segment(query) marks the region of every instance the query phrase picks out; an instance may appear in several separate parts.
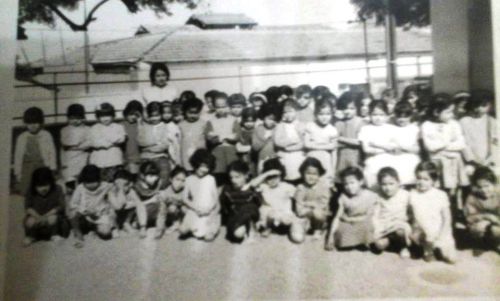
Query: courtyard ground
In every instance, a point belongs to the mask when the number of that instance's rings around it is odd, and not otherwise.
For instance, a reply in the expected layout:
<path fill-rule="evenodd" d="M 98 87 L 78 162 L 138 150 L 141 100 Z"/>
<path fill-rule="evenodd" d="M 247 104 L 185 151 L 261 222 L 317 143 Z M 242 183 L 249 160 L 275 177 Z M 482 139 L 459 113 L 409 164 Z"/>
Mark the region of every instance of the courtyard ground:
<path fill-rule="evenodd" d="M 55 242 L 38 242 L 26 248 L 22 247 L 22 226 L 23 203 L 21 197 L 12 197 L 10 211 L 6 296 L 7 301 L 58 300 L 186 300 L 293 299 L 367 298 L 438 297 L 479 297 L 499 300 L 500 294 L 500 256 L 492 252 L 487 252 L 478 257 L 473 257 L 470 250 L 459 251 L 460 261 L 455 266 L 438 262 L 426 263 L 421 260 L 402 260 L 397 254 L 389 253 L 378 255 L 360 251 L 340 252 L 327 252 L 323 250 L 322 242 L 309 240 L 301 245 L 291 244 L 284 235 L 259 238 L 254 244 L 242 245 L 229 244 L 221 234 L 212 244 L 191 239 L 181 242 L 173 233 L 156 242 L 152 237 L 142 240 L 136 236 L 122 237 L 109 241 L 102 241 L 97 238 L 87 238 L 83 249 L 74 248 L 72 239 Z"/>

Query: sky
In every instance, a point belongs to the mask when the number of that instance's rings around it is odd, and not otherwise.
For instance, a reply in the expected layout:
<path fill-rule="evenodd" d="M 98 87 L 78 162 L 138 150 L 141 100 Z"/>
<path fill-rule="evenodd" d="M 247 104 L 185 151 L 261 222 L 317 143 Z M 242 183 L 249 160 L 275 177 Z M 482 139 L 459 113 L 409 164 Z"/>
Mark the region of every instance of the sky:
<path fill-rule="evenodd" d="M 100 8 L 94 16 L 98 19 L 91 23 L 89 30 L 90 43 L 94 43 L 132 36 L 137 28 L 141 25 L 183 25 L 192 14 L 211 13 L 243 13 L 256 20 L 259 25 L 267 25 L 310 24 L 325 23 L 335 26 L 345 26 L 347 22 L 356 18 L 355 11 L 349 0 L 201 0 L 197 8 L 191 10 L 180 4 L 171 5 L 172 16 L 158 16 L 150 10 L 146 10 L 133 14 L 129 13 L 124 5 L 119 0 L 111 0 Z M 64 49 L 79 47 L 83 45 L 84 38 L 82 32 L 73 33 L 64 22 L 58 21 L 54 28 L 38 23 L 25 23 L 29 40 L 19 43 L 19 50 L 23 49 L 29 61 L 33 61 L 43 56 L 43 44 L 47 55 L 61 55 Z M 83 20 L 83 4 L 78 9 L 67 13 L 71 20 L 79 21 Z M 89 11 L 99 0 L 86 0 Z M 25 56 L 19 51 L 23 61 Z"/>

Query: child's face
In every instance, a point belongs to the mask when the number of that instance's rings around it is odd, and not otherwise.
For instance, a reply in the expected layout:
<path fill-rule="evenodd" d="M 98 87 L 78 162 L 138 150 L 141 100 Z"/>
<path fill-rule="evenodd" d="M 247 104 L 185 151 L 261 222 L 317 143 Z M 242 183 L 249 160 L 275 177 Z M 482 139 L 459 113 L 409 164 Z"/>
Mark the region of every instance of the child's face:
<path fill-rule="evenodd" d="M 290 123 L 294 121 L 295 121 L 297 112 L 296 111 L 292 106 L 285 106 L 283 110 L 282 121 L 286 123 Z"/>
<path fill-rule="evenodd" d="M 393 98 L 387 98 L 385 99 L 385 103 L 386 103 L 389 115 L 392 115 L 397 102 L 397 99 Z"/>
<path fill-rule="evenodd" d="M 147 174 L 142 176 L 144 182 L 150 187 L 155 187 L 158 182 L 160 178 L 159 179 L 159 175 L 153 174 Z"/>
<path fill-rule="evenodd" d="M 332 112 L 330 108 L 328 107 L 323 107 L 316 115 L 316 119 L 319 125 L 324 126 L 329 125 L 332 119 Z"/>
<path fill-rule="evenodd" d="M 300 98 L 297 99 L 297 103 L 298 103 L 300 107 L 304 108 L 308 106 L 310 103 L 312 99 L 312 97 L 310 93 L 303 93 Z"/>
<path fill-rule="evenodd" d="M 229 173 L 230 180 L 233 186 L 233 187 L 238 189 L 243 187 L 246 183 L 247 181 L 247 175 L 246 175 L 243 173 L 236 171 L 231 170 Z"/>
<path fill-rule="evenodd" d="M 265 116 L 263 122 L 264 126 L 268 129 L 273 129 L 276 125 L 276 117 L 273 115 L 267 115 L 269 116 Z"/>
<path fill-rule="evenodd" d="M 37 194 L 43 197 L 47 196 L 50 190 L 51 186 L 52 185 L 48 184 L 46 185 L 39 185 L 35 186 L 35 191 L 36 189 Z"/>
<path fill-rule="evenodd" d="M 408 95 L 407 101 L 413 106 L 415 106 L 415 105 L 418 100 L 418 94 L 414 91 L 410 91 Z"/>
<path fill-rule="evenodd" d="M 400 116 L 402 117 L 396 117 L 395 122 L 397 126 L 404 127 L 410 124 L 411 122 L 411 117 L 406 117 Z"/>
<path fill-rule="evenodd" d="M 375 107 L 370 116 L 371 122 L 374 125 L 381 125 L 387 122 L 387 115 L 383 110 Z"/>
<path fill-rule="evenodd" d="M 347 105 L 346 109 L 342 110 L 343 112 L 344 119 L 348 120 L 353 118 L 356 114 L 356 108 L 353 102 L 352 102 Z"/>
<path fill-rule="evenodd" d="M 467 112 L 465 107 L 467 102 L 465 101 L 467 100 L 463 100 L 457 103 L 456 102 L 454 113 L 456 115 L 454 116 L 458 118 L 465 115 Z"/>
<path fill-rule="evenodd" d="M 100 182 L 89 182 L 87 183 L 83 183 L 84 186 L 87 190 L 94 191 L 100 186 Z"/>
<path fill-rule="evenodd" d="M 441 113 L 435 112 L 435 114 L 440 122 L 446 123 L 453 119 L 454 117 L 454 105 L 451 105 L 451 106 L 440 112 Z"/>
<path fill-rule="evenodd" d="M 177 123 L 181 122 L 184 118 L 182 110 L 182 108 L 173 106 L 175 107 L 172 108 L 173 112 L 173 120 L 176 124 Z"/>
<path fill-rule="evenodd" d="M 132 182 L 126 179 L 121 178 L 117 178 L 116 180 L 115 178 L 114 184 L 120 189 L 125 192 L 128 192 L 130 189 L 132 185 Z"/>
<path fill-rule="evenodd" d="M 183 189 L 184 189 L 185 182 L 186 178 L 186 174 L 182 172 L 180 172 L 171 179 L 171 184 L 174 191 L 179 191 Z"/>
<path fill-rule="evenodd" d="M 282 94 L 277 98 L 277 102 L 280 103 L 284 101 L 284 100 L 288 98 L 288 95 L 286 94 Z"/>
<path fill-rule="evenodd" d="M 214 109 L 213 104 L 213 98 L 211 97 L 206 97 L 204 98 L 205 102 L 205 103 L 209 110 L 213 110 Z"/>
<path fill-rule="evenodd" d="M 228 112 L 227 100 L 224 98 L 217 98 L 215 101 L 215 111 L 218 116 L 225 116 Z"/>
<path fill-rule="evenodd" d="M 201 178 L 205 176 L 209 173 L 209 168 L 206 164 L 202 163 L 196 170 L 195 172 L 198 177 Z"/>
<path fill-rule="evenodd" d="M 83 119 L 74 117 L 70 117 L 69 119 L 68 117 L 68 124 L 72 126 L 76 126 L 75 127 L 79 126 L 83 124 Z"/>
<path fill-rule="evenodd" d="M 385 197 L 389 198 L 393 196 L 398 192 L 400 185 L 399 181 L 393 177 L 389 176 L 384 176 L 381 180 L 379 184 L 381 191 L 384 196 Z"/>
<path fill-rule="evenodd" d="M 278 185 L 281 181 L 281 176 L 271 176 L 266 179 L 266 183 L 269 187 L 274 188 L 278 186 Z"/>
<path fill-rule="evenodd" d="M 167 74 L 162 70 L 157 70 L 154 76 L 154 82 L 156 86 L 162 87 L 166 85 L 167 83 Z"/>
<path fill-rule="evenodd" d="M 153 113 L 149 115 L 148 118 L 149 123 L 154 125 L 158 124 L 162 121 L 162 117 L 159 112 L 151 112 Z"/>
<path fill-rule="evenodd" d="M 254 129 L 255 127 L 255 120 L 249 119 L 242 123 L 243 127 L 248 130 Z"/>
<path fill-rule="evenodd" d="M 360 105 L 359 113 L 361 117 L 365 117 L 369 115 L 369 106 L 371 102 L 371 99 L 369 98 L 364 98 L 361 102 L 361 107 Z"/>
<path fill-rule="evenodd" d="M 416 173 L 416 186 L 418 191 L 423 192 L 424 192 L 432 188 L 434 184 L 434 180 L 431 177 L 428 172 L 424 171 L 421 171 Z"/>
<path fill-rule="evenodd" d="M 102 116 L 98 118 L 99 123 L 100 123 L 106 126 L 110 125 L 113 121 L 115 119 L 111 116 Z"/>
<path fill-rule="evenodd" d="M 490 106 L 489 104 L 485 104 L 487 105 L 480 106 L 475 109 L 475 113 L 479 116 L 483 116 L 489 112 L 490 110 Z"/>
<path fill-rule="evenodd" d="M 202 113 L 195 108 L 190 108 L 186 110 L 185 116 L 187 121 L 190 122 L 196 122 L 200 117 L 200 113 Z"/>
<path fill-rule="evenodd" d="M 171 106 L 165 106 L 163 107 L 162 120 L 167 123 L 171 121 L 173 117 L 173 113 L 172 108 Z"/>
<path fill-rule="evenodd" d="M 348 195 L 353 196 L 358 194 L 362 187 L 363 181 L 358 179 L 357 177 L 353 175 L 348 175 L 350 176 L 346 176 L 343 180 L 343 185 L 345 190 Z"/>
<path fill-rule="evenodd" d="M 487 199 L 491 199 L 494 197 L 495 191 L 495 185 L 491 182 L 485 179 L 479 179 L 476 184 L 476 186 L 479 192 L 483 197 Z"/>
<path fill-rule="evenodd" d="M 252 105 L 255 110 L 256 111 L 258 112 L 262 106 L 263 105 L 263 101 L 259 99 L 257 99 L 253 101 Z"/>
<path fill-rule="evenodd" d="M 137 112 L 133 112 L 133 113 L 126 115 L 126 117 L 125 118 L 128 123 L 133 124 L 137 123 L 138 119 L 140 118 L 140 114 Z"/>
<path fill-rule="evenodd" d="M 32 134 L 36 134 L 37 133 L 41 130 L 42 126 L 42 124 L 38 123 L 27 123 L 26 126 L 27 130 Z"/>
<path fill-rule="evenodd" d="M 239 104 L 234 104 L 236 105 L 232 105 L 230 109 L 231 109 L 231 114 L 235 117 L 240 117 L 242 113 L 243 107 L 244 109 L 243 105 Z"/>
<path fill-rule="evenodd" d="M 317 184 L 321 176 L 319 171 L 316 167 L 310 166 L 306 168 L 304 172 L 304 180 L 305 184 L 311 187 Z"/>

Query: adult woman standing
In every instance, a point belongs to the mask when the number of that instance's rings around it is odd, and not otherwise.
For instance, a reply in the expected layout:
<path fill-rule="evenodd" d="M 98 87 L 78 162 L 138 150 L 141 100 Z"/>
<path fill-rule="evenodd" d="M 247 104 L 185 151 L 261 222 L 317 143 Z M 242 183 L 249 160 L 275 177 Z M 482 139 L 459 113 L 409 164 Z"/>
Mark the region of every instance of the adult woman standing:
<path fill-rule="evenodd" d="M 166 64 L 162 63 L 153 63 L 151 66 L 149 75 L 150 79 L 150 84 L 146 85 L 142 88 L 142 98 L 146 105 L 151 102 L 154 101 L 162 102 L 167 101 L 172 102 L 177 96 L 177 90 L 173 87 L 167 84 L 170 78 L 170 73 L 168 68 Z"/>

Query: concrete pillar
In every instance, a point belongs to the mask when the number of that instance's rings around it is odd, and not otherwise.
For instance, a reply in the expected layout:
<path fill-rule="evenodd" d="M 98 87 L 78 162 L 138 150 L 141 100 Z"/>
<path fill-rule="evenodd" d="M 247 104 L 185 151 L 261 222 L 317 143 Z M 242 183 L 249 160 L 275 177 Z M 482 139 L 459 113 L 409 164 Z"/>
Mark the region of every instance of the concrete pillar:
<path fill-rule="evenodd" d="M 1 52 L 0 59 L 0 140 L 2 143 L 0 150 L 0 176 L 0 300 L 4 300 L 5 276 L 6 267 L 8 211 L 10 201 L 9 194 L 11 145 L 12 121 L 12 107 L 14 103 L 14 69 L 16 49 L 17 8 L 18 0 L 2 0 L 0 3 L 0 48 Z"/>
<path fill-rule="evenodd" d="M 484 89 L 493 90 L 494 88 L 493 63 L 493 53 L 491 7 L 491 2 L 497 2 L 499 1 L 481 0 L 470 1 L 469 12 L 469 69 L 470 89 Z"/>
<path fill-rule="evenodd" d="M 494 67 L 494 83 L 496 99 L 495 103 L 496 107 L 497 117 L 497 133 L 500 133 L 500 73 L 500 1 L 494 0 L 496 1 L 491 1 L 491 12 L 493 40 L 493 55 L 494 59 L 492 64 Z M 495 152 L 496 171 L 497 175 L 500 175 L 500 152 Z M 499 148 L 497 145 L 497 149 Z"/>
<path fill-rule="evenodd" d="M 431 0 L 431 10 L 432 40 L 434 55 L 434 75 L 433 79 L 435 91 L 453 93 L 459 90 L 468 89 L 469 85 L 469 43 L 468 20 L 468 0 Z"/>

